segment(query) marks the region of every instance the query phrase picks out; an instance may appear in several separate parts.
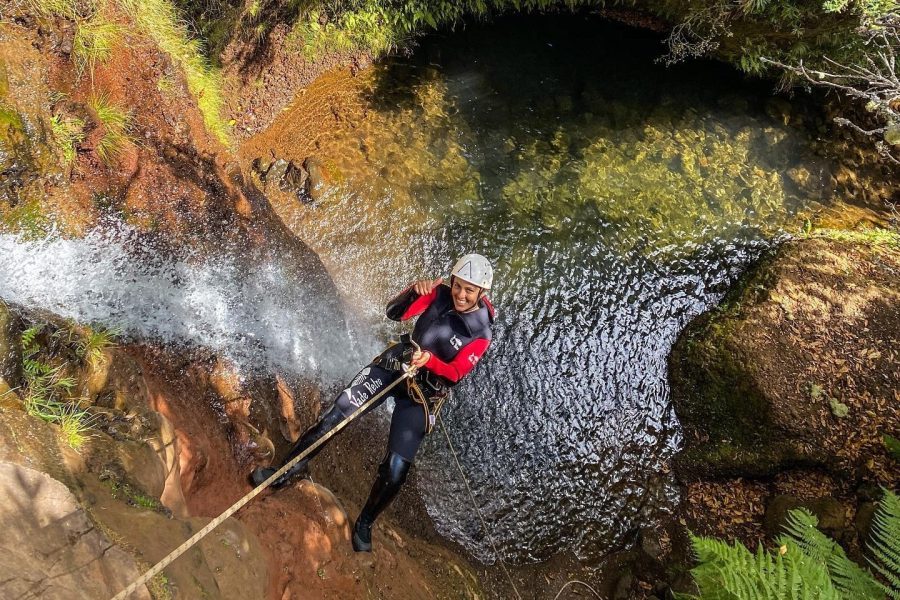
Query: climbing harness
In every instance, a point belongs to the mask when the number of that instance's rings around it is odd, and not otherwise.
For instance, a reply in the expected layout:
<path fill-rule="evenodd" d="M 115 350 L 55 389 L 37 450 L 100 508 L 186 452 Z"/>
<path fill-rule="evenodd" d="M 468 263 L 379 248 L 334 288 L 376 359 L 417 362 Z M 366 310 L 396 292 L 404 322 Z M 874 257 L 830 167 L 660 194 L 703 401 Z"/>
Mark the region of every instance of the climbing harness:
<path fill-rule="evenodd" d="M 267 479 L 210 522 L 119 593 L 111 600 L 124 600 L 141 586 L 145 584 L 235 513 L 312 452 L 328 441 L 332 437 L 364 412 L 385 394 L 399 384 L 414 377 L 418 369 L 412 366 L 402 365 L 403 374 L 377 394 L 361 405 L 343 421 L 305 450 L 281 467 Z"/>
<path fill-rule="evenodd" d="M 407 380 L 407 388 L 408 394 L 415 402 L 423 407 L 425 418 L 426 434 L 430 434 L 433 430 L 440 411 L 450 394 L 448 389 L 439 389 L 431 394 L 425 394 L 416 378 L 411 378 Z M 435 386 L 429 385 L 433 390 Z"/>
<path fill-rule="evenodd" d="M 437 417 L 444 404 L 450 395 L 449 389 L 434 375 L 426 371 L 418 371 L 417 376 L 407 379 L 407 391 L 410 398 L 423 407 L 425 420 L 425 433 L 429 434 L 433 431 Z M 401 334 L 399 341 L 392 342 L 384 352 L 375 359 L 376 364 L 388 370 L 402 370 L 404 363 L 412 359 L 409 350 L 421 351 L 420 345 L 413 340 L 410 334 Z M 399 345 L 404 347 L 401 352 L 397 352 Z"/>

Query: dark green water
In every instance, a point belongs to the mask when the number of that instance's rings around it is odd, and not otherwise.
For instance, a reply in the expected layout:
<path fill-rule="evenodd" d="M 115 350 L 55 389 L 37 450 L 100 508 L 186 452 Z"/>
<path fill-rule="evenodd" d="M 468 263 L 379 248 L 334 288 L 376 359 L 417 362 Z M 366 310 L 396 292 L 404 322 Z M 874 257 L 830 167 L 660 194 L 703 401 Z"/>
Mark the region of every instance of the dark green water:
<path fill-rule="evenodd" d="M 748 82 L 726 67 L 706 62 L 666 68 L 655 61 L 665 51 L 660 38 L 593 18 L 511 19 L 425 40 L 418 52 L 376 68 L 366 83 L 367 120 L 321 151 L 342 181 L 322 202 L 291 214 L 290 226 L 318 251 L 366 327 L 382 327 L 381 309 L 389 296 L 414 278 L 445 274 L 456 255 L 476 250 L 496 262 L 496 340 L 473 376 L 460 385 L 444 416 L 460 458 L 504 556 L 514 562 L 540 560 L 567 549 L 588 560 L 606 553 L 636 528 L 648 524 L 673 507 L 678 495 L 667 465 L 680 443 L 680 427 L 670 405 L 665 360 L 676 337 L 690 319 L 713 306 L 743 269 L 785 231 L 797 231 L 800 211 L 824 201 L 829 163 L 815 154 L 810 130 L 816 119 L 803 107 L 772 98 L 768 85 Z M 417 461 L 419 487 L 440 530 L 488 561 L 492 555 L 441 434 L 430 438 Z"/>

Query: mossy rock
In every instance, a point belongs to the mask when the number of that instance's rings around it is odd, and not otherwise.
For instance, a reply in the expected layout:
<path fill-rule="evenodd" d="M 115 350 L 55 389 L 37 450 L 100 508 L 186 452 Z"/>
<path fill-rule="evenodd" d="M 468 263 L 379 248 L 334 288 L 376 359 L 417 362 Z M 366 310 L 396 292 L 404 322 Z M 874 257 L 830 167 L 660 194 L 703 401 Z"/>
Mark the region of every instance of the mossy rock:
<path fill-rule="evenodd" d="M 888 469 L 888 458 L 881 445 L 868 442 L 900 425 L 900 412 L 894 399 L 900 380 L 889 350 L 900 334 L 900 291 L 895 274 L 900 268 L 900 251 L 889 236 L 856 236 L 852 241 L 845 236 L 792 240 L 754 266 L 734 286 L 719 307 L 695 319 L 679 336 L 668 359 L 672 402 L 684 429 L 685 445 L 674 462 L 682 479 L 768 476 L 792 467 L 817 467 L 849 480 L 858 479 L 867 472 L 876 477 Z M 837 415 L 834 408 L 838 403 L 846 409 Z"/>

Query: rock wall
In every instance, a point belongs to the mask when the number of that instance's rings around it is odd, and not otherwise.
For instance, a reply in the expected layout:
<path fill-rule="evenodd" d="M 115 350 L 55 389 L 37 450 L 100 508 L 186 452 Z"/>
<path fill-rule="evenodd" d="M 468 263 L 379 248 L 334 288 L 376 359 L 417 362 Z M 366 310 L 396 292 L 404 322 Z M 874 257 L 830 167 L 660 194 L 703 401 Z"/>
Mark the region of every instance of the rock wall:
<path fill-rule="evenodd" d="M 895 485 L 898 465 L 885 446 L 881 435 L 900 432 L 900 375 L 894 367 L 900 359 L 900 247 L 896 234 L 833 232 L 787 243 L 745 275 L 719 307 L 693 321 L 680 336 L 669 359 L 672 401 L 685 430 L 685 447 L 676 459 L 676 470 L 687 487 L 687 510 L 698 531 L 740 536 L 749 542 L 777 531 L 787 509 L 801 504 L 813 509 L 839 538 L 854 547 L 864 532 L 852 522 L 878 495 L 878 487 Z"/>

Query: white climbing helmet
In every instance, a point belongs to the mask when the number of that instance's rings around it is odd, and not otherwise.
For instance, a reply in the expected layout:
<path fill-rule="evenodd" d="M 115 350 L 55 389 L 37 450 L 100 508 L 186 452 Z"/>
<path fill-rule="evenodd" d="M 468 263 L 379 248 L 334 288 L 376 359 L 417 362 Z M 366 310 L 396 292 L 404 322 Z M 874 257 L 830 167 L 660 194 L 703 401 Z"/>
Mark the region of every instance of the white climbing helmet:
<path fill-rule="evenodd" d="M 491 288 L 493 277 L 493 270 L 491 265 L 487 258 L 479 254 L 468 254 L 461 257 L 455 264 L 451 272 L 451 275 L 486 290 Z"/>

